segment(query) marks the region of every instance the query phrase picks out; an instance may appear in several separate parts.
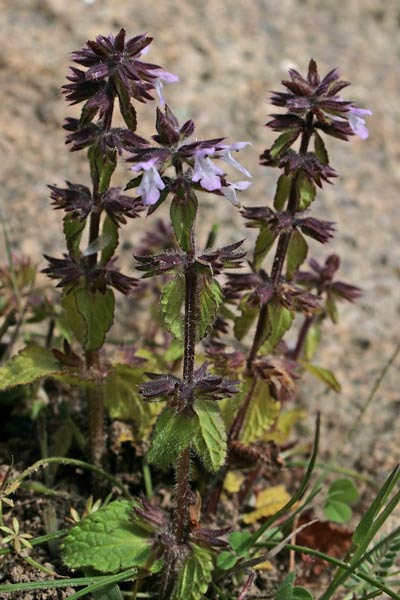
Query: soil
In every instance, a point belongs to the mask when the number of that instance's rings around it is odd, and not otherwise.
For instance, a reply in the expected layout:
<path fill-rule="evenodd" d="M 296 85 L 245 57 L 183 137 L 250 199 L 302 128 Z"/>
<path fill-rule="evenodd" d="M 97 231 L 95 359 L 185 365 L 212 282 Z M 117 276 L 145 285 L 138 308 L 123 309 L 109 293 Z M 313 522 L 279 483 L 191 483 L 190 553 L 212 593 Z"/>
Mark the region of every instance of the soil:
<path fill-rule="evenodd" d="M 356 138 L 347 143 L 328 139 L 331 162 L 340 175 L 333 186 L 326 186 L 313 206 L 313 215 L 337 222 L 337 235 L 328 250 L 312 245 L 312 253 L 318 257 L 333 251 L 342 257 L 341 278 L 363 288 L 363 299 L 354 305 L 341 306 L 339 326 L 328 325 L 316 362 L 333 370 L 343 386 L 339 396 L 308 380 L 300 400 L 310 415 L 308 425 L 311 432 L 315 412 L 320 409 L 323 429 L 321 456 L 381 482 L 400 459 L 398 360 L 392 365 L 361 420 L 357 419 L 376 379 L 399 343 L 400 212 L 398 200 L 400 144 L 399 129 L 400 115 L 398 65 L 400 49 L 400 5 L 398 0 L 351 0 L 332 2 L 321 0 L 212 0 L 206 3 L 183 0 L 148 0 L 142 3 L 123 0 L 0 0 L 1 50 L 0 58 L 2 99 L 0 109 L 2 179 L 0 207 L 15 253 L 28 255 L 43 267 L 42 253 L 61 253 L 63 249 L 59 212 L 50 211 L 46 183 L 62 184 L 65 179 L 83 183 L 87 180 L 86 164 L 79 152 L 71 156 L 64 147 L 62 121 L 77 112 L 67 107 L 60 93 L 68 63 L 68 54 L 99 33 L 117 32 L 123 25 L 130 36 L 147 31 L 155 37 L 148 59 L 179 75 L 181 83 L 167 86 L 166 97 L 180 119 L 191 117 L 195 121 L 199 138 L 227 135 L 232 140 L 249 140 L 253 143 L 241 159 L 253 174 L 254 183 L 240 198 L 246 206 L 271 204 L 276 180 L 276 171 L 258 166 L 258 154 L 273 141 L 273 134 L 263 126 L 271 109 L 267 101 L 268 90 L 278 89 L 289 65 L 304 72 L 311 56 L 317 60 L 321 74 L 338 65 L 344 77 L 354 83 L 345 95 L 374 113 L 368 120 L 370 136 L 366 142 Z M 205 207 L 213 208 L 205 222 L 217 221 L 220 226 L 220 243 L 234 241 L 248 234 L 241 220 L 226 201 L 205 199 Z M 141 106 L 138 133 L 146 137 L 153 132 L 154 104 Z M 131 251 L 138 236 L 136 222 L 126 228 L 123 261 L 132 268 Z M 344 434 L 354 422 L 358 425 L 350 442 L 343 443 Z M 400 519 L 393 517 L 390 528 Z M 127 179 L 122 168 L 121 182 Z"/>

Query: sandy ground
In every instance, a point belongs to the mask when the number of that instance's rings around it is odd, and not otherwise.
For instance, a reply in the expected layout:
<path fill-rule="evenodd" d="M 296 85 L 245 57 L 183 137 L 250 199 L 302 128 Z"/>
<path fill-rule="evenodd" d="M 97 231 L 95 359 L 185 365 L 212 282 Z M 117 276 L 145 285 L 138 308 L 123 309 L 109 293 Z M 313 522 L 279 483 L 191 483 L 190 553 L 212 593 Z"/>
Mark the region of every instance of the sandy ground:
<path fill-rule="evenodd" d="M 30 254 L 40 263 L 42 253 L 63 251 L 59 213 L 49 210 L 46 183 L 62 183 L 64 178 L 83 183 L 87 177 L 85 162 L 80 154 L 71 155 L 65 150 L 60 125 L 65 115 L 70 114 L 60 94 L 68 63 L 68 53 L 99 33 L 115 32 L 123 25 L 130 36 L 147 31 L 156 38 L 148 58 L 180 76 L 181 83 L 167 87 L 167 99 L 180 118 L 193 117 L 200 138 L 228 135 L 233 140 L 250 140 L 253 144 L 243 156 L 243 162 L 253 173 L 254 183 L 242 199 L 246 205 L 271 204 L 277 173 L 258 166 L 258 155 L 274 138 L 263 126 L 268 112 L 267 91 L 278 88 L 288 66 L 293 65 L 304 72 L 311 56 L 319 62 L 321 74 L 338 65 L 344 77 L 354 82 L 345 95 L 375 113 L 369 121 L 370 137 L 365 143 L 357 138 L 345 143 L 333 139 L 328 141 L 332 164 L 341 175 L 335 186 L 320 193 L 313 214 L 336 221 L 339 232 L 329 249 L 342 255 L 342 278 L 364 288 L 365 295 L 359 304 L 342 307 L 340 326 L 329 327 L 317 362 L 336 371 L 344 390 L 339 397 L 314 384 L 307 386 L 303 401 L 313 412 L 320 407 L 324 427 L 322 450 L 325 455 L 342 445 L 342 433 L 357 416 L 379 372 L 399 342 L 400 211 L 398 207 L 400 178 L 399 159 L 400 86 L 398 77 L 400 6 L 399 0 L 241 0 L 177 0 L 96 0 L 0 0 L 1 51 L 0 55 L 2 100 L 0 105 L 1 207 L 16 251 Z M 353 445 L 344 447 L 343 464 L 367 472 L 381 480 L 400 458 L 398 363 L 390 371 L 361 423 Z M 214 219 L 220 221 L 223 241 L 238 239 L 244 235 L 243 223 L 226 202 L 216 202 Z M 152 132 L 154 104 L 142 107 L 138 133 L 146 135 Z M 135 224 L 125 231 L 126 239 L 135 239 Z M 322 253 L 315 243 L 315 253 Z"/>

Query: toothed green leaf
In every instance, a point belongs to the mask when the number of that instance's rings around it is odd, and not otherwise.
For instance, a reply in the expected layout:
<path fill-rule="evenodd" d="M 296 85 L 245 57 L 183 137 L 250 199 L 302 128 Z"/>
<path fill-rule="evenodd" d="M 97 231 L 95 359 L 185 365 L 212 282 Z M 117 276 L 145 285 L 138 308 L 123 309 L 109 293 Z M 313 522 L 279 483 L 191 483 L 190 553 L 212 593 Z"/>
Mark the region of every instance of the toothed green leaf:
<path fill-rule="evenodd" d="M 212 578 L 213 567 L 213 554 L 207 549 L 198 545 L 192 544 L 190 547 L 190 552 L 184 561 L 178 575 L 177 581 L 171 595 L 171 600 L 203 600 L 205 592 L 206 593 Z"/>
<path fill-rule="evenodd" d="M 101 347 L 104 343 L 106 335 L 113 323 L 115 301 L 113 292 L 109 287 L 104 294 L 97 290 L 93 293 L 86 288 L 80 288 L 70 293 L 75 300 L 77 312 L 82 318 L 84 325 L 84 332 L 83 343 L 85 350 L 95 350 Z M 81 339 L 83 335 L 79 334 Z"/>
<path fill-rule="evenodd" d="M 62 545 L 62 554 L 64 562 L 69 568 L 93 568 L 102 573 L 114 573 L 132 567 L 155 569 L 151 556 L 154 539 L 152 534 L 133 522 L 133 511 L 134 503 L 127 501 L 115 501 L 102 508 L 87 517 L 72 529 L 65 539 Z"/>
<path fill-rule="evenodd" d="M 169 408 L 166 408 L 160 415 L 156 423 L 153 437 L 150 449 L 146 456 L 148 461 L 161 469 L 165 469 L 170 466 L 175 464 L 180 454 L 185 450 L 190 447 L 193 442 L 199 435 L 199 421 L 196 415 L 192 414 L 178 414 Z"/>
<path fill-rule="evenodd" d="M 300 266 L 302 265 L 306 258 L 308 253 L 308 245 L 304 237 L 298 230 L 294 230 L 291 235 L 289 243 L 287 252 L 286 273 L 286 279 L 291 280 L 296 274 Z"/>
<path fill-rule="evenodd" d="M 241 438 L 242 442 L 248 444 L 255 441 L 268 431 L 272 425 L 276 422 L 280 411 L 280 403 L 273 398 L 270 393 L 269 385 L 261 379 L 256 381 L 254 390 L 251 399 L 242 431 Z M 249 382 L 244 387 L 242 394 L 246 397 L 251 383 Z"/>
<path fill-rule="evenodd" d="M 219 284 L 215 279 L 208 277 L 198 277 L 199 297 L 198 316 L 196 330 L 196 340 L 199 341 L 204 337 L 205 337 L 212 327 L 217 316 L 219 308 L 223 299 L 223 293 Z"/>
<path fill-rule="evenodd" d="M 164 322 L 166 327 L 170 333 L 179 340 L 183 340 L 183 316 L 182 312 L 184 307 L 185 297 L 185 278 L 180 274 L 179 274 L 164 287 L 161 297 L 161 309 Z"/>
<path fill-rule="evenodd" d="M 30 384 L 42 378 L 50 376 L 62 372 L 62 367 L 50 351 L 36 345 L 29 345 L 22 350 L 2 366 L 0 370 L 0 390 L 5 390 L 17 386 Z"/>
<path fill-rule="evenodd" d="M 196 399 L 193 408 L 199 419 L 200 433 L 194 440 L 194 446 L 202 461 L 207 469 L 214 472 L 218 470 L 224 463 L 226 455 L 226 433 L 225 428 L 218 405 L 214 402 L 209 400 Z"/>

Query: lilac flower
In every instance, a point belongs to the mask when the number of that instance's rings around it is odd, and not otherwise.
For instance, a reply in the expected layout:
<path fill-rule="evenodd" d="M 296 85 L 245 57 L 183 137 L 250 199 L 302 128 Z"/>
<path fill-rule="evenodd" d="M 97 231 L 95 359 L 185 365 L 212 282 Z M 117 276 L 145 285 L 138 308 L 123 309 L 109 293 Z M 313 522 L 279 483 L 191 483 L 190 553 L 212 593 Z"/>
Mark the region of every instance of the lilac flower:
<path fill-rule="evenodd" d="M 367 138 L 369 134 L 363 116 L 368 115 L 372 115 L 372 112 L 370 110 L 358 108 L 354 106 L 349 107 L 349 112 L 346 116 L 351 128 L 355 135 L 357 135 L 363 140 Z"/>
<path fill-rule="evenodd" d="M 246 181 L 240 181 L 235 183 L 231 183 L 227 182 L 227 185 L 222 187 L 221 190 L 222 194 L 236 207 L 240 207 L 240 203 L 238 199 L 236 194 L 236 190 L 240 191 L 245 190 L 250 186 L 252 182 Z"/>
<path fill-rule="evenodd" d="M 166 104 L 165 99 L 163 95 L 163 87 L 164 83 L 173 83 L 179 81 L 179 77 L 173 74 L 162 69 L 152 70 L 152 75 L 156 75 L 158 77 L 152 82 L 160 99 L 161 106 L 164 106 Z"/>
<path fill-rule="evenodd" d="M 131 170 L 136 172 L 142 170 L 144 171 L 142 178 L 137 190 L 141 197 L 144 205 L 147 206 L 155 204 L 160 199 L 160 191 L 165 188 L 165 184 L 159 174 L 155 166 L 158 161 L 157 157 L 148 160 L 140 162 L 133 166 Z"/>
<path fill-rule="evenodd" d="M 251 144 L 250 142 L 237 142 L 230 145 L 222 144 L 219 145 L 216 153 L 215 154 L 216 157 L 220 157 L 226 162 L 235 168 L 247 177 L 251 177 L 250 172 L 245 168 L 235 159 L 233 157 L 231 153 L 232 150 L 238 151 L 242 149 Z"/>
<path fill-rule="evenodd" d="M 208 156 L 215 154 L 215 149 L 211 148 L 199 150 L 195 156 L 194 170 L 192 178 L 192 182 L 199 182 L 200 184 L 205 190 L 210 191 L 221 190 L 222 186 L 220 175 L 224 175 L 224 171 L 214 164 Z"/>

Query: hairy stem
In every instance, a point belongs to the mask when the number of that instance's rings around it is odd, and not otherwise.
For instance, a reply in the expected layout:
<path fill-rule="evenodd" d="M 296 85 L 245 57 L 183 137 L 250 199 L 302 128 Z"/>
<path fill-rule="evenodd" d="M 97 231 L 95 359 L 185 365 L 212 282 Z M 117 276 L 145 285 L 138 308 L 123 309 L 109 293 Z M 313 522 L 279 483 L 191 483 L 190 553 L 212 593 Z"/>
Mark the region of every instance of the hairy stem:
<path fill-rule="evenodd" d="M 184 345 L 183 378 L 186 384 L 193 384 L 195 357 L 196 333 L 196 317 L 197 313 L 196 309 L 197 297 L 197 275 L 194 262 L 195 252 L 194 223 L 192 227 L 190 241 L 190 249 L 187 255 L 187 263 L 185 271 L 185 309 L 184 332 Z M 186 535 L 189 516 L 190 494 L 191 496 L 190 481 L 190 450 L 188 447 L 179 455 L 177 468 L 176 519 L 176 539 L 179 544 L 183 543 Z M 185 401 L 190 404 L 191 399 Z M 185 410 L 187 406 L 181 408 Z"/>
<path fill-rule="evenodd" d="M 89 443 L 90 457 L 94 465 L 98 467 L 102 466 L 105 448 L 104 441 L 104 406 L 102 390 L 100 386 L 93 389 L 89 388 L 87 391 L 88 421 L 89 429 Z M 100 210 L 91 213 L 89 227 L 89 244 L 93 243 L 99 236 L 100 224 Z M 99 370 L 100 366 L 99 350 L 87 350 L 85 354 L 86 370 Z M 94 253 L 88 257 L 89 267 L 94 268 L 97 263 L 97 253 Z M 94 192 L 95 197 L 98 195 Z"/>

